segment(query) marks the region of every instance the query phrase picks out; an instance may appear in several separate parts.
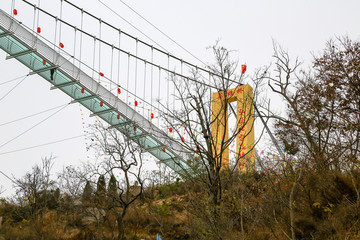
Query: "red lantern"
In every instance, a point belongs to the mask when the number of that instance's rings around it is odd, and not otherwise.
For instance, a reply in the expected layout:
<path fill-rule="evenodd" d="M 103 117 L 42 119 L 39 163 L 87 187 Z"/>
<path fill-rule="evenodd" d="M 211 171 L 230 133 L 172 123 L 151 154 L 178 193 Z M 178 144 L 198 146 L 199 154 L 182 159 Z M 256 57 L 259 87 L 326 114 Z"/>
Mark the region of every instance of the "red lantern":
<path fill-rule="evenodd" d="M 138 130 L 137 129 L 136 125 L 135 127 L 134 125 L 134 131 Z"/>
<path fill-rule="evenodd" d="M 41 28 L 39 27 L 37 27 L 37 32 L 40 33 L 41 33 Z"/>
<path fill-rule="evenodd" d="M 119 87 L 117 90 L 118 94 L 122 93 L 121 92 L 121 89 Z"/>
<path fill-rule="evenodd" d="M 165 148 L 162 149 L 164 153 L 166 150 Z"/>
<path fill-rule="evenodd" d="M 247 66 L 246 65 L 242 65 L 241 67 L 242 71 L 242 73 L 243 75 L 246 71 Z"/>
<path fill-rule="evenodd" d="M 84 93 L 84 88 L 82 88 L 81 91 L 81 93 Z"/>
<path fill-rule="evenodd" d="M 185 141 L 184 137 L 183 136 L 181 140 L 184 144 Z"/>
<path fill-rule="evenodd" d="M 104 75 L 101 71 L 99 74 L 102 78 Z"/>
<path fill-rule="evenodd" d="M 199 148 L 196 148 L 196 151 L 199 152 Z"/>
<path fill-rule="evenodd" d="M 154 114 L 152 112 L 151 115 L 150 115 L 152 119 L 154 118 Z"/>
<path fill-rule="evenodd" d="M 138 102 L 136 100 L 135 102 L 135 106 L 138 106 Z"/>
<path fill-rule="evenodd" d="M 46 60 L 43 60 L 42 64 L 43 62 L 43 65 L 46 65 Z"/>
<path fill-rule="evenodd" d="M 101 100 L 100 105 L 102 108 L 103 106 L 103 102 Z"/>
<path fill-rule="evenodd" d="M 60 41 L 59 46 L 62 48 L 64 48 L 64 44 L 61 42 Z"/>
<path fill-rule="evenodd" d="M 117 119 L 120 119 L 120 114 L 118 114 L 117 117 Z"/>
<path fill-rule="evenodd" d="M 17 15 L 18 14 L 17 9 L 14 9 L 13 12 L 14 15 Z"/>
<path fill-rule="evenodd" d="M 172 128 L 170 126 L 169 130 L 170 134 L 172 132 Z"/>

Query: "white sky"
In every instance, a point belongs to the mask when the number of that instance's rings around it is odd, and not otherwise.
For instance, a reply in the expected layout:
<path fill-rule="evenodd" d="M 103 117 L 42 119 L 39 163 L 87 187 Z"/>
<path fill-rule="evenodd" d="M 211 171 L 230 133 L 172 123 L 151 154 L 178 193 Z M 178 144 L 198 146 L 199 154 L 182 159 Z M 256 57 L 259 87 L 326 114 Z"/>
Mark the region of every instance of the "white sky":
<path fill-rule="evenodd" d="M 126 1 L 126 3 L 196 56 L 206 63 L 211 63 L 213 59 L 206 47 L 214 44 L 216 39 L 221 39 L 221 44 L 228 49 L 237 50 L 233 57 L 238 57 L 241 63 L 247 63 L 247 74 L 251 75 L 255 69 L 271 62 L 273 39 L 280 43 L 294 57 L 298 56 L 309 65 L 312 53 L 317 54 L 324 49 L 326 41 L 333 37 L 347 35 L 354 40 L 360 40 L 360 1 L 354 0 L 337 1 L 331 0 L 257 0 L 247 1 L 233 0 L 217 1 L 191 0 L 173 1 L 164 0 L 150 1 L 146 0 Z M 3 154 L 7 152 L 84 134 L 83 122 L 88 123 L 93 121 L 86 117 L 82 120 L 82 116 L 88 116 L 88 112 L 81 112 L 79 104 L 72 104 L 41 124 L 10 143 L 0 148 L 0 170 L 11 176 L 20 177 L 36 163 L 40 163 L 42 157 L 53 155 L 57 157 L 54 172 L 58 171 L 65 165 L 75 165 L 87 160 L 86 144 L 83 137 L 56 144 L 13 153 Z M 23 81 L 19 86 L 0 102 L 0 125 L 7 122 L 63 104 L 68 103 L 71 99 L 59 90 L 50 91 L 50 84 L 40 77 L 32 76 Z M 174 44 L 133 13 L 118 0 L 108 0 L 106 4 L 167 49 L 173 54 L 196 64 L 203 65 Z M 72 1 L 97 16 L 146 41 L 148 40 L 134 29 L 107 9 L 98 0 Z M 57 110 L 0 127 L 0 146 L 51 114 Z M 5 52 L 0 50 L 0 84 L 4 82 L 28 73 L 28 69 L 15 60 L 5 60 Z M 12 193 L 10 181 L 0 174 L 0 184 L 5 192 L 1 195 L 6 196 Z M 17 82 L 0 85 L 0 100 Z M 1 0 L 1 9 L 9 13 L 12 0 Z M 23 9 L 18 9 L 18 13 L 31 16 L 32 12 L 22 12 Z M 38 0 L 33 0 L 29 2 L 38 4 Z M 58 0 L 53 0 L 51 2 L 58 3 Z M 28 26 L 33 27 L 31 21 Z"/>

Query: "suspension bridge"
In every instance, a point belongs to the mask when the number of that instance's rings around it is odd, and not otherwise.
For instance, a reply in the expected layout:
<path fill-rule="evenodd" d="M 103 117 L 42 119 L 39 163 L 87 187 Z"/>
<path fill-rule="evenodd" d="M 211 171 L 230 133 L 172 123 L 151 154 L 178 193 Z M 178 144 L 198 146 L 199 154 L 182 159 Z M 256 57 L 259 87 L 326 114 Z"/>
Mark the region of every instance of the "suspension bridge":
<path fill-rule="evenodd" d="M 79 103 L 91 111 L 91 116 L 97 116 L 138 144 L 144 150 L 175 171 L 180 174 L 186 174 L 191 170 L 185 161 L 189 158 L 189 145 L 185 148 L 181 145 L 188 140 L 186 135 L 181 133 L 181 127 L 182 123 L 168 118 L 168 113 L 182 107 L 181 98 L 176 96 L 177 83 L 185 85 L 189 81 L 208 87 L 208 97 L 218 90 L 211 84 L 218 77 L 215 73 L 172 55 L 161 46 L 155 46 L 123 31 L 118 27 L 107 22 L 66 0 L 60 0 L 60 15 L 53 14 L 40 6 L 40 0 L 37 6 L 26 0 L 13 1 L 10 14 L 0 9 L 0 47 L 8 54 L 7 59 L 16 59 L 31 70 L 30 75 L 35 74 L 39 75 L 51 84 L 51 90 L 60 90 L 72 98 L 72 103 Z M 22 19 L 22 11 L 34 12 L 28 19 Z M 195 132 L 200 134 L 202 130 L 196 124 L 192 127 Z M 73 13 L 70 18 L 66 18 L 64 11 L 69 11 Z M 178 82 L 171 81 L 175 78 L 182 79 Z M 86 26 L 88 22 L 92 24 L 90 28 Z"/>

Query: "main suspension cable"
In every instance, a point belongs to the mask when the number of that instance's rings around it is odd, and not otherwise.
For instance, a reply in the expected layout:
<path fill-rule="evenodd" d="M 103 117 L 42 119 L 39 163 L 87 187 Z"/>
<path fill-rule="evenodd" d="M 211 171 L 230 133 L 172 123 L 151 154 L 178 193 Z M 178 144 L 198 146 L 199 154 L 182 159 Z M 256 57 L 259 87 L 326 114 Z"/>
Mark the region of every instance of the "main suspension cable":
<path fill-rule="evenodd" d="M 77 6 L 73 4 L 66 0 L 61 0 L 67 3 L 90 16 L 95 19 L 118 31 L 120 31 L 125 35 L 135 40 L 138 39 L 139 43 L 141 43 L 148 47 L 152 48 L 157 51 L 172 58 L 189 66 L 197 69 L 207 73 L 210 73 L 215 76 L 236 84 L 240 83 L 231 79 L 225 78 L 204 68 L 198 66 L 182 59 L 175 56 L 166 51 L 164 51 L 149 44 L 143 41 L 132 35 L 120 30 L 120 29 L 106 22 Z M 116 48 L 116 49 L 124 53 L 128 54 L 132 57 L 147 63 L 152 64 L 157 67 L 159 67 L 163 70 L 169 72 L 170 74 L 174 74 L 180 77 L 187 78 L 189 77 L 180 75 L 180 74 L 170 70 L 164 67 L 159 66 L 144 59 L 136 56 L 122 49 Z M 24 2 L 38 9 L 49 16 L 56 19 L 72 28 L 77 28 L 66 21 L 60 19 L 41 8 L 37 7 L 37 6 L 32 4 L 26 0 L 21 0 Z M 85 31 L 81 30 L 84 34 L 95 38 L 99 41 L 111 47 L 113 45 L 103 40 L 98 38 L 97 38 L 90 34 Z M 201 81 L 195 79 L 189 78 L 189 81 L 190 80 L 204 85 L 216 89 L 216 87 Z"/>

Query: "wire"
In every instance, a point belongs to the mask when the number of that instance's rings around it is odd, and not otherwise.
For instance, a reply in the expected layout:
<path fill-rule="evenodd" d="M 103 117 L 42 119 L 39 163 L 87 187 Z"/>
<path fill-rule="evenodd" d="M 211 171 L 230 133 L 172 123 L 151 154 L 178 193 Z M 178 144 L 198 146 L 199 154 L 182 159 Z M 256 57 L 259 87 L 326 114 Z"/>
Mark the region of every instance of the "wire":
<path fill-rule="evenodd" d="M 0 127 L 3 126 L 19 121 L 35 116 L 39 115 L 46 112 L 56 109 L 60 107 L 62 107 L 68 104 L 65 104 L 55 107 L 45 110 L 42 111 L 37 113 L 33 114 L 20 118 L 4 123 L 0 124 Z"/>
<path fill-rule="evenodd" d="M 124 18 L 110 7 L 104 3 L 100 0 L 98 0 L 98 1 L 116 15 L 138 31 L 161 48 L 164 50 L 161 50 L 155 47 L 154 48 L 154 49 L 179 61 L 182 61 L 188 65 L 196 68 L 206 72 L 210 72 L 209 71 L 196 65 L 190 63 L 172 55 L 169 50 L 168 50 L 154 40 Z M 124 4 L 137 14 L 154 27 L 172 41 L 189 54 L 198 60 L 205 65 L 207 65 L 206 64 L 194 55 L 179 44 L 174 40 L 159 29 L 144 18 L 134 10 L 128 6 L 124 3 Z M 138 38 L 135 37 L 127 33 L 124 33 L 128 36 L 138 41 Z M 149 47 L 153 47 L 149 44 L 139 40 L 140 42 Z M 98 19 L 98 18 L 88 13 L 86 14 L 88 14 L 93 17 L 93 18 Z M 116 28 L 109 24 L 105 22 L 104 23 L 111 27 Z M 70 3 L 66 0 L 63 0 L 66 2 L 70 4 Z M 79 8 L 73 4 L 71 4 L 73 6 Z M 230 79 L 229 79 L 229 81 L 234 81 Z"/>
<path fill-rule="evenodd" d="M 135 74 L 134 78 L 135 86 L 135 95 L 137 95 L 137 79 L 138 81 L 137 76 L 137 68 L 138 62 L 136 58 L 135 63 Z M 136 41 L 136 56 L 138 56 L 138 41 Z"/>
<path fill-rule="evenodd" d="M 99 62 L 98 66 L 99 66 L 98 70 L 100 73 L 101 69 L 101 45 L 99 42 Z M 99 39 L 101 39 L 101 25 L 102 21 L 100 19 L 99 21 Z M 100 79 L 101 77 L 99 73 L 98 78 L 99 78 L 99 82 L 100 84 Z"/>
<path fill-rule="evenodd" d="M 59 24 L 59 42 L 63 41 L 61 39 L 62 30 L 62 27 L 61 20 Z M 63 1 L 61 0 L 60 3 L 61 1 L 60 5 L 60 21 L 61 19 L 62 19 L 63 5 Z M 60 48 L 59 51 L 60 53 Z"/>
<path fill-rule="evenodd" d="M 202 71 L 224 79 L 234 83 L 239 84 L 237 81 L 230 79 L 224 77 L 212 72 L 207 69 L 203 68 L 184 60 L 177 57 L 169 53 L 166 49 L 162 50 L 151 45 L 126 32 L 122 31 L 118 28 L 99 18 L 77 6 L 67 0 L 62 0 L 70 5 L 75 8 L 97 20 L 114 29 L 133 39 L 138 41 L 148 47 L 152 48 L 157 51 L 165 55 L 169 55 L 170 57 L 187 65 L 195 68 Z M 72 28 L 77 28 L 66 21 L 59 19 L 55 16 L 44 10 L 32 4 L 26 0 L 21 0 L 29 5 L 37 8 L 44 13 L 53 18 L 56 19 Z M 192 81 L 196 81 L 196 80 L 186 77 L 162 67 L 160 67 L 164 70 L 176 75 L 180 77 L 187 78 Z M 159 66 L 144 59 L 137 57 L 133 54 L 129 54 L 133 57 L 158 67 Z M 103 40 L 97 38 L 97 40 L 112 47 L 113 45 Z M 197 82 L 209 87 L 215 88 L 217 87 L 201 82 L 197 81 Z M 118 13 L 114 12 L 114 10 L 107 6 L 105 6 L 121 18 L 123 19 Z M 129 52 L 119 48 L 115 48 L 118 50 L 126 54 Z M 94 36 L 82 30 L 80 31 L 91 37 L 95 37 Z M 147 37 L 152 41 L 155 42 L 151 38 Z M 105 3 L 101 3 L 105 5 Z M 162 48 L 164 47 L 159 46 Z"/>
<path fill-rule="evenodd" d="M 83 31 L 82 33 L 83 27 L 83 11 L 81 11 L 81 23 L 80 30 L 81 28 L 80 35 L 80 50 L 79 61 L 80 59 L 79 64 L 79 69 L 81 69 L 81 65 L 82 61 L 81 63 L 82 52 L 82 48 L 83 36 Z"/>
<path fill-rule="evenodd" d="M 15 78 L 2 83 L 0 83 L 0 86 L 6 84 L 17 80 L 21 78 L 23 78 L 27 76 L 29 76 L 27 75 L 29 74 L 18 77 Z"/>
<path fill-rule="evenodd" d="M 123 1 L 122 0 L 118 0 L 122 3 L 137 15 L 153 27 L 170 40 L 190 55 L 196 59 L 203 64 L 206 65 L 204 62 L 189 51 L 184 47 L 177 42 L 172 38 L 160 29 L 148 20 L 135 10 Z"/>
<path fill-rule="evenodd" d="M 157 30 L 167 38 L 174 43 L 179 47 L 201 63 L 206 66 L 207 64 L 205 63 L 200 59 L 172 38 L 160 29 L 153 24 L 139 13 L 134 9 L 121 0 L 118 0 L 122 3 L 137 15 L 153 27 Z M 198 66 L 191 64 L 190 64 L 186 61 L 184 61 L 181 59 L 177 58 L 173 56 L 168 53 L 168 58 L 172 57 L 173 58 L 181 62 L 181 64 L 184 62 L 188 65 L 194 67 L 198 68 L 203 71 L 208 72 L 210 75 L 210 71 L 206 70 L 207 69 L 199 68 Z M 233 80 L 229 79 L 226 80 L 228 80 L 237 84 L 238 83 Z M 203 77 L 201 73 L 200 75 L 202 77 Z"/>
<path fill-rule="evenodd" d="M 4 155 L 6 154 L 18 152 L 31 149 L 40 147 L 53 144 L 63 142 L 74 139 L 84 136 L 82 133 L 81 135 L 79 135 L 63 139 L 51 142 L 41 144 L 28 147 L 19 149 L 6 152 L 4 152 L 0 153 L 0 155 Z"/>
<path fill-rule="evenodd" d="M 141 60 L 145 63 L 149 63 L 150 65 L 155 66 L 159 69 L 159 73 L 163 70 L 166 72 L 172 72 L 170 73 L 175 74 L 178 76 L 195 82 L 209 87 L 214 88 L 214 86 L 212 86 L 203 82 L 187 77 L 175 72 L 169 70 L 169 69 L 156 65 L 152 62 L 149 62 L 149 61 L 138 57 L 122 49 L 115 47 L 109 43 L 105 41 L 95 37 L 88 33 L 82 30 L 79 30 L 80 32 L 85 34 L 95 39 L 94 40 L 94 41 L 98 40 L 100 42 L 108 45 L 126 54 L 130 57 L 132 57 Z M 76 27 L 61 19 L 59 19 L 51 14 L 40 8 L 39 8 L 25 0 L 21 0 L 24 2 L 30 5 L 35 7 L 44 13 L 50 16 L 56 20 L 56 24 L 58 21 L 67 25 L 75 29 L 76 29 Z M 164 53 L 167 55 L 179 60 L 187 65 L 188 63 L 180 59 L 170 55 L 168 53 Z M 59 50 L 63 50 L 58 47 L 54 44 L 51 45 L 54 45 L 55 50 L 57 47 Z M 151 48 L 161 52 L 161 50 L 157 49 L 152 46 L 151 47 Z M 134 94 L 130 92 L 127 90 L 128 94 L 134 95 Z M 69 54 L 63 51 L 67 54 L 71 57 L 74 57 Z M 151 46 L 146 43 L 142 42 L 148 46 Z M 81 9 L 82 13 L 86 12 Z M 204 71 L 211 73 L 209 71 L 205 70 Z M 112 82 L 114 81 L 110 80 L 108 81 Z M 196 66 L 197 68 L 201 70 L 201 69 Z M 115 28 L 116 29 L 120 31 L 119 29 Z M 159 106 L 158 109 L 160 111 Z M 102 22 L 105 23 L 106 25 L 106 22 Z M 56 35 L 56 30 L 55 33 Z"/>
<path fill-rule="evenodd" d="M 118 61 L 117 66 L 118 64 L 118 69 L 117 74 L 118 72 L 117 79 L 117 86 L 119 86 L 120 76 L 121 57 L 120 53 L 122 52 L 118 51 Z M 121 31 L 119 31 L 119 42 L 118 47 L 120 50 L 121 46 Z M 118 97 L 119 93 L 117 90 L 117 95 Z M 113 47 L 112 49 L 114 49 Z"/>
<path fill-rule="evenodd" d="M 15 181 L 13 178 L 11 178 L 3 172 L 1 170 L 0 173 L 2 174 L 12 182 L 17 185 L 19 186 Z"/>
<path fill-rule="evenodd" d="M 18 86 L 30 75 L 28 74 L 24 77 L 23 78 L 23 79 L 12 88 L 1 98 L 0 97 L 0 102 L 2 100 L 8 95 Z"/>
<path fill-rule="evenodd" d="M 194 82 L 216 89 L 216 87 L 201 81 L 185 76 L 182 75 L 176 72 L 151 62 L 145 59 L 138 57 L 131 53 L 126 51 L 125 50 L 114 46 L 114 48 L 128 55 L 133 58 L 137 59 L 152 65 L 158 68 L 182 78 L 187 79 Z M 201 70 L 205 72 L 210 73 L 215 76 L 222 77 L 205 69 L 185 61 L 159 49 L 152 46 L 142 41 L 138 40 L 140 42 L 148 46 L 152 47 L 156 50 L 173 58 L 179 61 L 183 61 L 183 63 L 196 68 L 197 70 Z M 50 16 L 60 22 L 65 24 L 70 27 L 75 29 L 76 27 L 65 21 L 61 19 L 59 19 L 53 15 L 40 8 L 37 8 L 41 11 L 49 16 Z M 83 30 L 78 30 L 90 37 L 93 38 L 98 41 L 111 47 L 113 47 L 113 45 L 103 40 L 98 38 Z M 238 84 L 239 83 L 235 81 L 230 79 L 224 78 L 224 80 L 228 80 L 234 83 Z M 21 1 L 25 2 L 30 5 L 32 6 L 34 5 L 24 0 Z M 130 35 L 132 38 L 136 39 L 136 38 Z M 124 33 L 125 35 L 125 32 L 121 32 Z M 67 0 L 62 0 L 65 1 Z M 105 23 L 107 22 L 102 22 Z"/>
<path fill-rule="evenodd" d="M 50 118 L 62 110 L 66 108 L 69 104 L 66 104 L 66 105 L 54 113 L 50 115 L 36 124 L 31 127 L 18 135 L 15 137 L 6 142 L 1 145 L 0 144 L 0 148 L 1 148 L 6 145 L 15 140 L 26 133 L 34 128 L 44 122 L 48 119 Z"/>
<path fill-rule="evenodd" d="M 135 26 L 124 18 L 119 14 L 112 9 L 112 8 L 108 6 L 100 0 L 98 0 L 100 3 L 112 12 L 123 20 L 131 26 L 142 34 L 151 41 L 157 45 L 164 50 L 164 51 L 169 52 L 168 50 L 163 47 L 158 43 L 147 35 L 142 31 Z M 67 2 L 66 0 L 64 1 Z"/>

